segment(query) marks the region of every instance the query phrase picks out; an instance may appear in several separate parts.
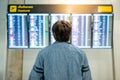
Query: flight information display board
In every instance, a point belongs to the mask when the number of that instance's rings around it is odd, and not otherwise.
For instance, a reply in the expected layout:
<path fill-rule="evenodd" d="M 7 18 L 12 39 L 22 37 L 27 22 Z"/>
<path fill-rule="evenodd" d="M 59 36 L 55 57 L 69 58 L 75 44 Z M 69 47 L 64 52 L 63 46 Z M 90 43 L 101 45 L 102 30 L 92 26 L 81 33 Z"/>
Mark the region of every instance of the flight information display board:
<path fill-rule="evenodd" d="M 70 22 L 71 25 L 72 23 L 72 30 L 70 43 L 74 45 L 81 48 L 112 48 L 113 44 L 113 6 L 110 4 L 100 5 L 102 4 L 90 5 L 75 5 L 63 4 L 58 5 L 54 4 L 50 5 L 48 4 L 42 5 L 38 5 L 28 4 L 30 5 L 24 4 L 10 4 L 9 6 L 8 4 L 7 22 L 7 26 L 8 48 L 43 48 L 55 42 L 52 31 L 52 27 L 55 22 L 59 20 L 64 20 Z"/>
<path fill-rule="evenodd" d="M 28 32 L 27 21 L 27 14 L 10 14 L 10 12 L 7 16 L 8 20 L 7 18 L 8 26 L 8 47 L 11 48 L 28 48 L 28 34 L 27 30 Z"/>
<path fill-rule="evenodd" d="M 72 44 L 81 48 L 91 48 L 91 29 L 92 25 L 91 27 L 92 19 L 92 15 L 90 14 L 72 14 Z"/>
<path fill-rule="evenodd" d="M 112 34 L 113 30 L 112 32 L 113 20 L 113 14 L 93 14 L 93 33 L 92 31 L 93 35 L 92 48 L 111 48 L 112 46 Z"/>
<path fill-rule="evenodd" d="M 29 47 L 32 48 L 39 48 L 46 47 L 49 43 L 49 29 L 48 24 L 49 26 L 48 22 L 49 24 L 48 19 L 49 19 L 48 15 L 50 14 L 37 14 L 33 13 L 35 14 L 32 13 L 30 14 L 29 15 L 29 20 L 30 18 L 29 27 L 29 45 L 30 43 Z"/>
<path fill-rule="evenodd" d="M 50 38 L 51 41 L 50 42 L 51 44 L 55 42 L 55 41 L 52 31 L 52 27 L 55 22 L 59 20 L 64 20 L 70 22 L 70 14 L 51 14 L 50 17 L 50 21 L 51 19 L 50 23 L 51 27 L 50 28 L 51 37 Z"/>

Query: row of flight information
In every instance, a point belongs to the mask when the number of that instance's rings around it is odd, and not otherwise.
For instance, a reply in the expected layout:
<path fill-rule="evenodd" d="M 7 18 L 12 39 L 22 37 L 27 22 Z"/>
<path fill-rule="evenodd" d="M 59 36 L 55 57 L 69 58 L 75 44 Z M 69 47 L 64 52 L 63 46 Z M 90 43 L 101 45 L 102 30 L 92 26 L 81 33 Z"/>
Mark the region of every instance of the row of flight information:
<path fill-rule="evenodd" d="M 52 27 L 55 22 L 59 20 L 65 20 L 71 23 L 72 25 L 72 32 L 71 44 L 72 44 L 81 48 L 112 48 L 112 41 L 113 23 L 113 14 L 48 14 L 30 13 L 29 14 L 23 13 L 17 13 L 11 14 L 13 13 L 8 13 L 7 19 L 8 29 L 8 48 L 42 48 L 47 46 L 55 42 L 55 40 L 52 33 Z"/>

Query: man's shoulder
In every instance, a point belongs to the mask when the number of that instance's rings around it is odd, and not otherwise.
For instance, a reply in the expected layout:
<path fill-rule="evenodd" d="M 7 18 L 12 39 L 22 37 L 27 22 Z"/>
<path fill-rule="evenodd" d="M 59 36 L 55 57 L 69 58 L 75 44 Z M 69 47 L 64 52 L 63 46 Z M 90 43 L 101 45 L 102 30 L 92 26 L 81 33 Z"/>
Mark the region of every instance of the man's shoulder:
<path fill-rule="evenodd" d="M 84 56 L 86 54 L 84 50 L 83 49 L 73 45 L 71 48 L 72 49 L 74 50 L 72 51 L 76 51 L 74 52 L 80 54 L 78 55 L 83 55 Z"/>
<path fill-rule="evenodd" d="M 39 53 L 44 54 L 42 53 L 47 53 L 48 51 L 52 49 L 52 45 L 49 45 L 45 47 L 40 50 Z"/>
<path fill-rule="evenodd" d="M 71 44 L 71 48 L 77 51 L 81 51 L 79 52 L 84 51 L 82 49 L 78 47 Z"/>

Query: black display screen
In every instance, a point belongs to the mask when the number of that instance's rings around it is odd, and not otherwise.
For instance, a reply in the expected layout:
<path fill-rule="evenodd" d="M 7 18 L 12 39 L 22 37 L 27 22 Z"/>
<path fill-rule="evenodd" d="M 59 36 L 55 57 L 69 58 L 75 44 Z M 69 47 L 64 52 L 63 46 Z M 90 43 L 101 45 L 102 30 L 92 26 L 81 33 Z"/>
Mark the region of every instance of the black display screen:
<path fill-rule="evenodd" d="M 48 14 L 29 14 L 29 20 L 30 18 L 29 23 L 29 42 L 30 46 L 29 44 L 30 48 L 39 48 L 46 47 L 49 43 L 49 31 L 48 22 L 49 18 L 48 20 Z"/>
<path fill-rule="evenodd" d="M 47 46 L 55 42 L 52 31 L 52 27 L 55 22 L 59 20 L 65 20 L 71 23 L 72 25 L 72 26 L 71 43 L 72 44 L 78 47 L 83 48 L 112 48 L 112 43 L 113 37 L 112 39 L 113 33 L 113 14 L 92 14 L 50 14 L 50 15 L 46 13 L 47 14 L 33 13 L 28 13 L 30 14 L 22 13 L 9 13 L 7 17 L 8 25 L 8 47 L 11 48 L 42 48 Z"/>
<path fill-rule="evenodd" d="M 91 38 L 92 34 L 91 36 L 91 31 L 92 25 L 91 27 L 92 19 L 92 15 L 90 14 L 72 14 L 72 44 L 81 48 L 91 48 Z"/>
<path fill-rule="evenodd" d="M 7 20 L 8 24 L 8 47 L 11 48 L 28 48 L 28 34 L 27 30 L 28 32 L 27 19 L 27 14 L 8 14 L 8 18 L 7 16 L 8 20 L 7 18 L 8 22 Z"/>
<path fill-rule="evenodd" d="M 112 48 L 112 41 L 113 37 L 112 39 L 112 34 L 113 30 L 112 32 L 113 20 L 113 14 L 94 14 L 93 17 L 93 32 L 92 30 L 93 36 L 92 34 L 93 38 L 92 43 L 92 48 Z"/>
<path fill-rule="evenodd" d="M 113 30 L 112 32 L 113 20 L 113 14 L 72 14 L 72 44 L 81 48 L 112 48 L 112 34 Z"/>

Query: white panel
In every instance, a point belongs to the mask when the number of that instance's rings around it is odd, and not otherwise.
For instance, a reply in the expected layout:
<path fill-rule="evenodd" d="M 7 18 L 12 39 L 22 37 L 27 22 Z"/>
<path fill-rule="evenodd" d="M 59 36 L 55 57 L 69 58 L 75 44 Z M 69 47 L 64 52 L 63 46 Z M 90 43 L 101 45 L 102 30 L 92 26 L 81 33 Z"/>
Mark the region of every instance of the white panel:
<path fill-rule="evenodd" d="M 120 0 L 112 0 L 113 2 L 113 6 L 114 10 L 113 8 L 114 14 L 114 51 L 115 59 L 114 57 L 115 61 L 115 74 L 116 80 L 120 80 Z"/>
<path fill-rule="evenodd" d="M 111 0 L 26 0 L 26 2 L 24 3 L 29 4 L 34 4 L 32 3 L 37 4 L 109 4 L 113 1 Z"/>
<path fill-rule="evenodd" d="M 23 4 L 24 2 L 24 0 L 8 0 L 8 3 L 11 4 Z"/>
<path fill-rule="evenodd" d="M 6 14 L 6 10 L 7 10 L 7 0 L 0 0 L 0 13 L 4 14 L 3 13 Z M 1 16 L 1 15 L 0 15 Z M 5 15 L 4 15 L 5 16 Z M 3 17 L 3 16 L 2 16 Z M 0 18 L 1 18 L 1 17 Z"/>
<path fill-rule="evenodd" d="M 120 20 L 120 0 L 112 0 L 113 2 L 113 11 L 115 15 L 115 18 L 114 16 L 115 20 Z"/>
<path fill-rule="evenodd" d="M 112 58 L 112 50 L 110 49 L 85 49 L 84 51 L 86 52 L 88 59 L 91 69 L 93 80 L 113 80 L 113 73 Z"/>
<path fill-rule="evenodd" d="M 7 48 L 6 44 L 7 46 L 7 40 L 6 42 L 7 38 L 6 34 L 7 35 L 6 33 L 7 31 L 6 32 L 7 28 L 6 25 L 7 27 L 6 22 L 6 14 L 5 16 L 7 9 L 7 0 L 0 0 L 0 52 L 1 50 L 0 55 L 0 80 L 5 80 L 5 76 L 6 72 L 5 74 L 6 70 L 6 59 L 7 55 L 6 50 L 7 52 L 6 46 Z"/>
<path fill-rule="evenodd" d="M 49 4 L 49 0 L 25 0 L 25 4 Z"/>
<path fill-rule="evenodd" d="M 7 20 L 3 19 L 0 19 L 0 52 L 1 50 L 0 55 L 0 80 L 5 80 L 5 76 L 6 66 L 6 56 L 7 58 L 6 49 L 7 51 L 6 46 L 7 48 L 6 44 L 7 46 L 6 41 L 7 43 L 6 39 L 7 41 L 6 36 L 8 34 L 4 33 L 7 32 L 6 29 L 6 22 L 5 21 Z M 1 17 L 1 16 L 0 15 L 0 17 Z"/>
<path fill-rule="evenodd" d="M 114 25 L 114 48 L 115 62 L 115 70 L 116 74 L 115 72 L 116 76 L 116 80 L 120 80 L 120 16 L 119 16 L 119 20 L 115 20 Z M 117 15 L 116 18 L 117 17 L 118 17 Z M 119 5 L 119 7 L 120 7 L 120 6 Z M 118 18 L 117 18 L 117 19 L 118 19 Z"/>
<path fill-rule="evenodd" d="M 59 3 L 64 4 L 104 4 L 102 3 L 107 4 L 108 4 L 112 1 L 108 0 L 58 0 L 60 1 L 56 0 L 50 0 L 51 5 L 54 1 L 55 4 L 61 4 Z"/>
<path fill-rule="evenodd" d="M 39 51 L 39 49 L 24 49 L 23 60 L 23 71 L 22 80 L 28 80 L 29 76 L 30 73 L 35 61 L 37 55 Z"/>

